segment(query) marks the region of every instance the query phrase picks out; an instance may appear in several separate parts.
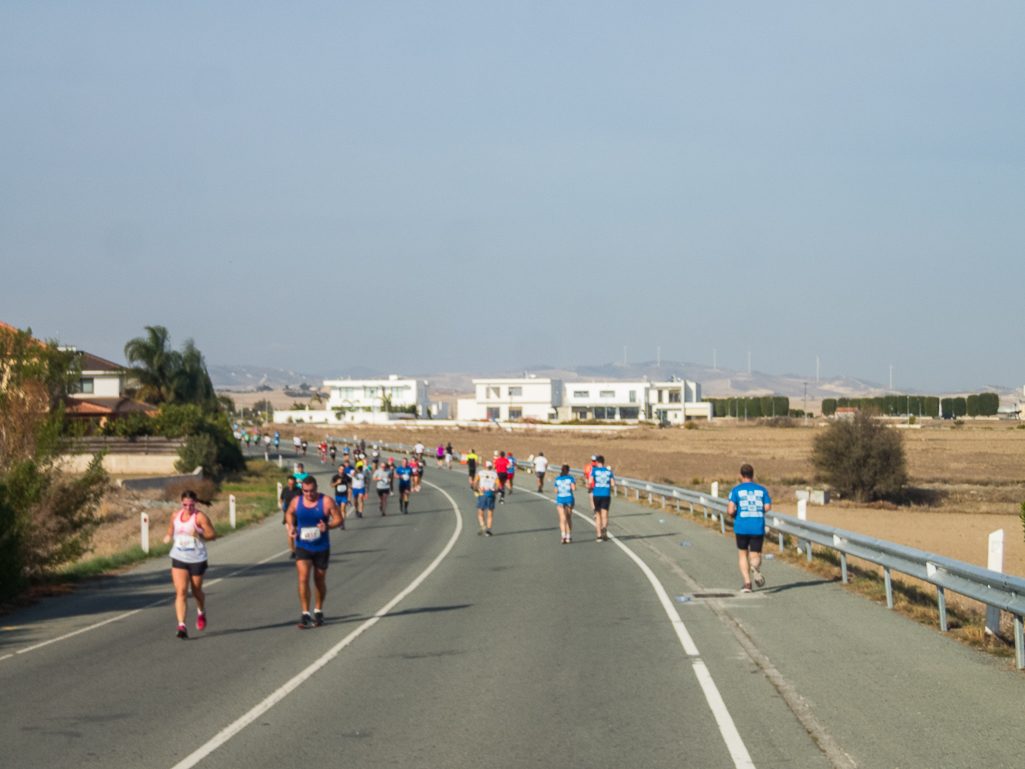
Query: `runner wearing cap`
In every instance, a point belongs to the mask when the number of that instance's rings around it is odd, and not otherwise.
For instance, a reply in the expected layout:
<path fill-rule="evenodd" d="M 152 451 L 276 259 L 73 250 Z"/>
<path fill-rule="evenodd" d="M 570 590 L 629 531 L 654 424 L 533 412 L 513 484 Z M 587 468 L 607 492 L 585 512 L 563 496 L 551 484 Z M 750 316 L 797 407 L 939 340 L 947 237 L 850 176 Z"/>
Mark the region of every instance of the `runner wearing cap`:
<path fill-rule="evenodd" d="M 474 480 L 474 490 L 477 494 L 477 505 L 480 528 L 478 535 L 492 536 L 491 528 L 493 523 L 495 504 L 495 495 L 499 482 L 498 475 L 492 468 L 492 464 L 489 460 L 485 466 L 485 470 L 481 471 Z"/>
<path fill-rule="evenodd" d="M 598 455 L 595 459 L 595 464 L 591 472 L 591 489 L 597 535 L 597 541 L 608 541 L 607 529 L 608 525 L 609 507 L 612 491 L 615 487 L 615 480 L 611 469 L 604 466 L 604 456 Z"/>

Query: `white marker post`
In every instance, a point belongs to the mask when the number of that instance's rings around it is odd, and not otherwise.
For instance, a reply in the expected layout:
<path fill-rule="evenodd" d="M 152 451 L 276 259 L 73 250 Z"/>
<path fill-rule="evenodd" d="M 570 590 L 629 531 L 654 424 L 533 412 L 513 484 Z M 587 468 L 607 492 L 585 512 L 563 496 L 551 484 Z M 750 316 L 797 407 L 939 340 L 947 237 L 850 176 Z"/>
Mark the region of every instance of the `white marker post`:
<path fill-rule="evenodd" d="M 799 520 L 807 520 L 807 499 L 799 499 L 797 503 L 797 516 Z M 799 553 L 806 547 L 808 548 L 808 552 L 810 555 L 810 543 L 800 538 L 798 541 L 797 549 Z"/>
<path fill-rule="evenodd" d="M 236 500 L 234 495 L 229 495 L 229 506 L 230 524 L 233 529 L 236 528 Z"/>
<path fill-rule="evenodd" d="M 277 464 L 279 468 L 283 468 L 283 461 L 282 456 L 279 452 L 277 459 Z"/>
<path fill-rule="evenodd" d="M 718 498 L 718 482 L 716 481 L 711 483 L 711 496 Z"/>
<path fill-rule="evenodd" d="M 279 504 L 281 500 L 283 488 L 282 484 L 279 481 L 277 484 L 277 498 L 276 498 Z"/>
<path fill-rule="evenodd" d="M 988 539 L 988 569 L 1003 574 L 1004 542 L 1004 529 L 991 532 Z M 994 634 L 999 632 L 1001 613 L 1001 609 L 991 606 L 987 606 L 986 613 L 985 632 Z"/>
<path fill-rule="evenodd" d="M 141 547 L 144 553 L 149 553 L 149 518 L 147 513 L 143 512 L 141 515 Z"/>

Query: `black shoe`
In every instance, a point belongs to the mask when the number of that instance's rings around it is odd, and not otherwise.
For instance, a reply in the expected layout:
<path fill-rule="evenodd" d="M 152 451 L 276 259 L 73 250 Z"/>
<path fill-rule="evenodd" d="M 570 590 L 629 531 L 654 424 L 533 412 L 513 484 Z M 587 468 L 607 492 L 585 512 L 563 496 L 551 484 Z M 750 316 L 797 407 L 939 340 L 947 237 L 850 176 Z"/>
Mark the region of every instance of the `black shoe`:
<path fill-rule="evenodd" d="M 324 616 L 322 612 L 323 611 L 315 610 L 313 617 L 314 621 L 314 626 L 318 627 L 322 626 L 325 622 Z"/>
<path fill-rule="evenodd" d="M 303 613 L 299 622 L 297 626 L 301 629 L 307 629 L 312 627 L 312 621 L 311 616 L 307 613 Z"/>
<path fill-rule="evenodd" d="M 490 529 L 486 529 L 485 531 L 485 535 L 491 537 L 489 536 L 493 536 L 492 532 Z"/>
<path fill-rule="evenodd" d="M 183 625 L 179 625 L 176 636 L 180 639 L 187 640 L 188 638 L 187 628 Z"/>
<path fill-rule="evenodd" d="M 290 559 L 292 560 L 296 560 L 297 556 L 295 552 L 293 550 L 290 554 Z"/>

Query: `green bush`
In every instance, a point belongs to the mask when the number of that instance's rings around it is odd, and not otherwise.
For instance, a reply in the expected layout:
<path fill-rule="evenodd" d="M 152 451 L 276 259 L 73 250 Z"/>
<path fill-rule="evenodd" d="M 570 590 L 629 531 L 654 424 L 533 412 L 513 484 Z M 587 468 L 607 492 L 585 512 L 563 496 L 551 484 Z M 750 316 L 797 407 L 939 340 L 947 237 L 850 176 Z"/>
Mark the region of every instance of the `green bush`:
<path fill-rule="evenodd" d="M 866 502 L 898 496 L 908 481 L 902 432 L 886 426 L 864 412 L 857 412 L 853 420 L 837 420 L 814 439 L 811 460 L 819 479 L 829 484 L 843 496 Z"/>
<path fill-rule="evenodd" d="M 923 415 L 931 417 L 938 417 L 940 414 L 940 398 L 932 396 L 928 396 L 923 399 Z"/>
<path fill-rule="evenodd" d="M 838 406 L 836 398 L 827 398 L 822 400 L 821 410 L 824 416 L 829 417 L 834 415 Z"/>
<path fill-rule="evenodd" d="M 202 467 L 204 477 L 209 478 L 216 477 L 217 469 L 217 447 L 214 440 L 207 433 L 198 433 L 188 437 L 185 443 L 178 451 L 179 459 L 175 462 L 175 467 L 179 472 L 184 474 L 193 472 L 197 467 Z"/>
<path fill-rule="evenodd" d="M 952 399 L 952 413 L 955 418 L 962 417 L 967 414 L 967 405 L 965 397 L 956 397 Z"/>
<path fill-rule="evenodd" d="M 966 403 L 966 410 L 967 416 L 974 417 L 979 416 L 980 412 L 979 407 L 979 395 L 975 394 L 967 396 Z"/>
<path fill-rule="evenodd" d="M 979 416 L 994 416 L 998 413 L 1000 402 L 999 395 L 995 393 L 982 393 L 978 395 L 979 407 Z"/>

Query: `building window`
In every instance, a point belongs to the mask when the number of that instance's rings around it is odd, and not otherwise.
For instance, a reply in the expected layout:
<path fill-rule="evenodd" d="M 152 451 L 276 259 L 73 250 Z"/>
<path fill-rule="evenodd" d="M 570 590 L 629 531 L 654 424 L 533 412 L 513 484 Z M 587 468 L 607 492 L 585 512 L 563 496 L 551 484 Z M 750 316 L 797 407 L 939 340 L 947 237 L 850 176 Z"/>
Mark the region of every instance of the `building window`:
<path fill-rule="evenodd" d="M 405 397 L 405 393 L 408 388 L 404 386 L 400 387 L 394 387 L 390 388 L 391 394 L 392 399 L 400 399 Z"/>
<path fill-rule="evenodd" d="M 629 393 L 629 402 L 631 403 L 635 403 L 636 401 L 636 396 L 637 394 L 635 390 L 630 390 Z"/>
<path fill-rule="evenodd" d="M 594 417 L 596 420 L 615 419 L 615 408 L 613 407 L 605 408 L 607 407 L 594 407 Z"/>
<path fill-rule="evenodd" d="M 517 396 L 522 396 L 522 387 L 508 387 L 508 394 L 510 397 Z"/>
<path fill-rule="evenodd" d="M 589 398 L 589 391 L 573 391 L 573 398 Z"/>
<path fill-rule="evenodd" d="M 574 418 L 582 420 L 587 420 L 587 408 L 573 408 L 573 414 Z"/>
<path fill-rule="evenodd" d="M 336 389 L 337 397 L 342 400 L 352 400 L 355 395 L 355 388 L 351 387 L 341 387 Z"/>
<path fill-rule="evenodd" d="M 603 398 L 610 398 L 610 399 L 615 397 L 615 390 L 607 390 L 605 391 L 600 391 L 600 397 Z"/>
<path fill-rule="evenodd" d="M 73 392 L 85 394 L 94 394 L 94 378 L 87 378 L 83 377 L 71 388 Z"/>
<path fill-rule="evenodd" d="M 490 397 L 500 398 L 500 387 L 490 387 L 490 386 L 486 388 L 486 398 L 492 398 Z"/>
<path fill-rule="evenodd" d="M 657 402 L 662 404 L 663 400 L 663 392 L 660 388 L 657 392 Z"/>
<path fill-rule="evenodd" d="M 521 408 L 509 408 L 509 420 L 522 419 L 523 413 Z"/>
<path fill-rule="evenodd" d="M 669 391 L 668 403 L 677 403 L 681 402 L 681 391 Z"/>
<path fill-rule="evenodd" d="M 620 410 L 620 419 L 639 419 L 639 407 L 621 407 Z"/>
<path fill-rule="evenodd" d="M 487 416 L 488 420 L 498 420 L 500 417 L 500 408 L 496 407 L 487 407 Z"/>
<path fill-rule="evenodd" d="M 378 387 L 364 387 L 364 398 L 373 398 L 377 397 L 378 393 Z"/>

